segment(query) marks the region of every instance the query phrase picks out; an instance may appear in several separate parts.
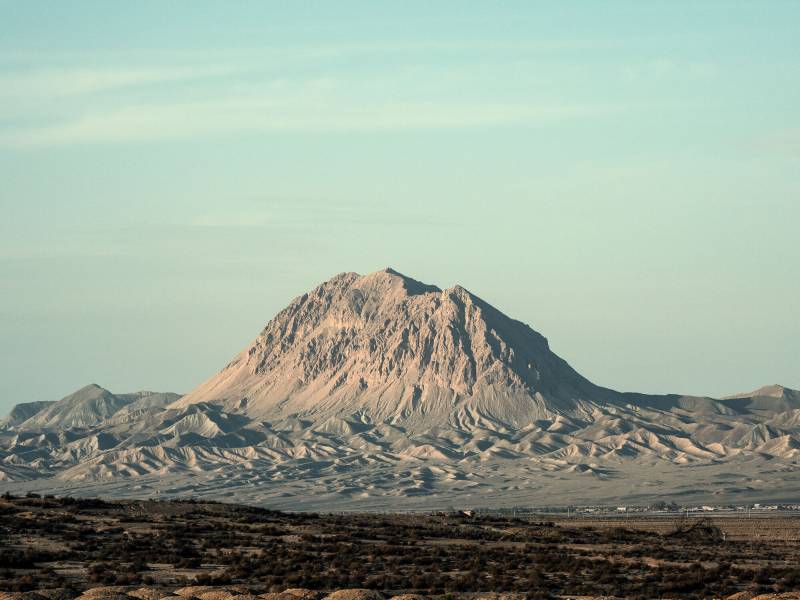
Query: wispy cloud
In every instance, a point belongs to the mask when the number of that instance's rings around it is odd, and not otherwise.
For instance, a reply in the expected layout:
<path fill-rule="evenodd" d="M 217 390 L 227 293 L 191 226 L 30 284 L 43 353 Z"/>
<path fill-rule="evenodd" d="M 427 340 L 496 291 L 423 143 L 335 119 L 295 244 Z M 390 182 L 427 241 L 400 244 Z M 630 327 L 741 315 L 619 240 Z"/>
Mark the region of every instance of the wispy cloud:
<path fill-rule="evenodd" d="M 0 75 L 0 100 L 33 100 L 95 93 L 139 86 L 177 82 L 231 74 L 243 70 L 235 67 L 203 67 L 193 66 L 185 67 L 177 66 L 173 67 L 131 67 L 111 68 L 71 67 L 36 69 Z"/>
<path fill-rule="evenodd" d="M 433 215 L 430 211 L 404 205 L 388 212 L 386 207 L 367 202 L 353 201 L 334 201 L 324 198 L 264 198 L 244 203 L 247 208 L 206 211 L 193 216 L 189 220 L 175 223 L 156 223 L 153 227 L 177 230 L 188 228 L 219 229 L 234 229 L 249 228 L 264 229 L 271 228 L 285 232 L 293 228 L 302 231 L 321 225 L 353 226 L 364 225 L 395 228 L 407 226 L 420 227 L 464 226 L 465 222 L 450 216 L 445 220 Z"/>
<path fill-rule="evenodd" d="M 521 40 L 358 40 L 316 45 L 237 48 L 65 53 L 19 53 L 0 57 L 0 147 L 30 149 L 84 144 L 117 144 L 286 133 L 319 134 L 348 132 L 359 133 L 457 129 L 550 123 L 601 116 L 632 109 L 644 81 L 710 77 L 716 72 L 713 64 L 688 64 L 672 59 L 642 57 L 622 68 L 623 88 L 611 84 L 609 93 L 584 82 L 604 77 L 620 79 L 619 65 L 609 69 L 601 60 L 589 67 L 580 58 L 589 50 L 598 56 L 647 39 L 559 37 Z"/>
<path fill-rule="evenodd" d="M 443 64 L 428 65 L 425 59 L 430 48 L 424 44 L 395 46 L 353 46 L 263 50 L 257 53 L 223 55 L 204 61 L 195 56 L 172 57 L 172 65 L 162 57 L 160 66 L 112 65 L 94 66 L 90 57 L 66 66 L 25 68 L 23 63 L 0 63 L 0 147 L 35 148 L 83 144 L 115 144 L 284 133 L 322 134 L 347 132 L 358 133 L 437 130 L 554 122 L 587 117 L 608 112 L 608 108 L 556 99 L 558 95 L 519 93 L 519 88 L 538 83 L 520 83 L 513 73 L 539 73 L 535 65 L 522 65 L 512 59 L 482 56 L 475 47 L 452 45 Z M 392 54 L 393 61 L 376 60 L 375 52 Z M 487 62 L 504 67 L 500 70 L 487 68 Z"/>
<path fill-rule="evenodd" d="M 343 103 L 335 101 L 291 102 L 267 96 L 258 98 L 231 97 L 199 102 L 126 107 L 108 110 L 44 126 L 25 128 L 0 135 L 0 143 L 9 146 L 48 146 L 70 144 L 136 142 L 214 136 L 287 132 L 310 133 L 352 132 L 357 133 L 429 129 L 445 129 L 544 122 L 585 117 L 597 114 L 599 110 L 593 107 L 511 104 L 423 103 Z"/>

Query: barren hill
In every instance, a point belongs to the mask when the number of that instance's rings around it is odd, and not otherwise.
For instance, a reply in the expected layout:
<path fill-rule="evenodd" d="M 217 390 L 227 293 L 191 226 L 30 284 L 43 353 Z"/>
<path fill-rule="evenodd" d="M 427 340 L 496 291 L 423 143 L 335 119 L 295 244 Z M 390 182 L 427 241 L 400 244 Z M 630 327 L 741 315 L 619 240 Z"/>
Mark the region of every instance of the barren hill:
<path fill-rule="evenodd" d="M 295 300 L 268 323 L 260 335 L 218 374 L 173 405 L 177 407 L 199 402 L 215 402 L 232 411 L 239 411 L 257 418 L 280 418 L 295 414 L 313 417 L 359 414 L 375 422 L 400 423 L 415 430 L 436 425 L 454 425 L 484 420 L 511 427 L 521 427 L 538 419 L 551 418 L 559 414 L 589 414 L 591 402 L 617 397 L 614 393 L 590 383 L 550 350 L 546 339 L 526 325 L 509 318 L 460 286 L 445 290 L 416 281 L 389 269 L 363 276 L 352 273 L 342 273 Z"/>

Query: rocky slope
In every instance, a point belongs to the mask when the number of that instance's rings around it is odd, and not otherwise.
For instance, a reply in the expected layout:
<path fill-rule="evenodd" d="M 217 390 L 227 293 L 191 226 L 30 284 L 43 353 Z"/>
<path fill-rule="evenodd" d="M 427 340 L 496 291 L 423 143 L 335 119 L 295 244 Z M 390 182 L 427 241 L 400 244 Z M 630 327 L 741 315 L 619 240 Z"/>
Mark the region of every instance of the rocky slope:
<path fill-rule="evenodd" d="M 292 503 L 299 493 L 310 504 L 350 506 L 417 505 L 457 502 L 474 504 L 561 503 L 679 494 L 700 500 L 727 498 L 794 498 L 800 485 L 794 473 L 800 451 L 800 393 L 776 385 L 726 399 L 618 393 L 591 383 L 550 350 L 546 339 L 523 323 L 510 318 L 459 286 L 441 291 L 388 269 L 364 276 L 344 272 L 298 298 L 268 323 L 260 335 L 219 373 L 185 396 L 145 393 L 117 395 L 92 385 L 8 425 L 0 438 L 0 477 L 20 485 L 53 485 L 73 491 L 98 490 L 113 494 L 186 493 L 223 497 L 232 494 L 250 502 Z"/>
<path fill-rule="evenodd" d="M 387 269 L 363 277 L 345 272 L 298 298 L 271 320 L 252 344 L 233 359 L 223 371 L 177 402 L 175 406 L 186 406 L 198 402 L 216 402 L 228 410 L 271 419 L 300 414 L 316 417 L 361 414 L 374 422 L 401 424 L 416 431 L 436 425 L 456 425 L 484 420 L 515 429 L 560 414 L 591 414 L 591 402 L 619 396 L 590 383 L 550 350 L 546 339 L 525 325 L 507 317 L 460 286 L 441 291 Z"/>
<path fill-rule="evenodd" d="M 10 428 L 19 425 L 28 419 L 32 417 L 54 403 L 53 401 L 35 401 L 33 402 L 21 403 L 14 406 L 9 414 L 0 420 L 0 429 Z"/>

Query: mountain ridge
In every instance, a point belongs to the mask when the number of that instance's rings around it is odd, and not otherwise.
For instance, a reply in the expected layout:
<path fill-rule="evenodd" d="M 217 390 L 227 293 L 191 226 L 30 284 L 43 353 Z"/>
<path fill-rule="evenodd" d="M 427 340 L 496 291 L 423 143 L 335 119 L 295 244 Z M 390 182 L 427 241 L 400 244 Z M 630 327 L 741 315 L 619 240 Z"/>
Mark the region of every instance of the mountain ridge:
<path fill-rule="evenodd" d="M 116 395 L 93 383 L 54 403 L 17 410 L 28 417 L 0 429 L 0 489 L 59 489 L 72 494 L 204 496 L 296 508 L 299 502 L 311 508 L 429 507 L 456 502 L 487 506 L 561 500 L 566 503 L 676 496 L 700 499 L 800 497 L 800 392 L 774 385 L 726 398 L 620 392 L 593 384 L 552 351 L 546 338 L 521 321 L 509 317 L 460 285 L 442 289 L 387 269 L 365 275 L 343 272 L 289 302 L 224 368 L 184 396 L 146 392 Z"/>
<path fill-rule="evenodd" d="M 39 409 L 29 415 L 27 419 L 16 424 L 17 428 L 30 429 L 35 428 L 56 429 L 84 428 L 99 424 L 126 407 L 156 405 L 172 402 L 178 398 L 177 394 L 166 394 L 144 391 L 116 395 L 95 383 L 91 383 L 55 402 L 40 403 Z"/>

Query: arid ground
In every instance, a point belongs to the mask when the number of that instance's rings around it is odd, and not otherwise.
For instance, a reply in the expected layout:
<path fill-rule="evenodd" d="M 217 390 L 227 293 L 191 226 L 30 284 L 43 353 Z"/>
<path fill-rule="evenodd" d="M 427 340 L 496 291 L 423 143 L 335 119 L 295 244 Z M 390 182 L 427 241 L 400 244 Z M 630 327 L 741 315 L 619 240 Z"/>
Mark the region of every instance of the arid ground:
<path fill-rule="evenodd" d="M 604 519 L 538 517 L 533 519 L 439 514 L 416 515 L 287 513 L 237 505 L 199 502 L 113 501 L 61 498 L 0 498 L 0 591 L 58 593 L 71 597 L 98 586 L 119 586 L 118 591 L 148 587 L 165 597 L 186 586 L 207 586 L 256 594 L 302 588 L 323 592 L 362 587 L 389 596 L 412 593 L 428 596 L 504 593 L 533 597 L 609 596 L 641 598 L 686 598 L 725 597 L 742 592 L 757 594 L 785 592 L 800 589 L 800 518 L 776 516 L 697 518 L 634 516 Z"/>

